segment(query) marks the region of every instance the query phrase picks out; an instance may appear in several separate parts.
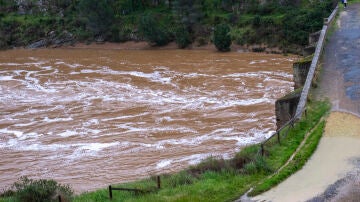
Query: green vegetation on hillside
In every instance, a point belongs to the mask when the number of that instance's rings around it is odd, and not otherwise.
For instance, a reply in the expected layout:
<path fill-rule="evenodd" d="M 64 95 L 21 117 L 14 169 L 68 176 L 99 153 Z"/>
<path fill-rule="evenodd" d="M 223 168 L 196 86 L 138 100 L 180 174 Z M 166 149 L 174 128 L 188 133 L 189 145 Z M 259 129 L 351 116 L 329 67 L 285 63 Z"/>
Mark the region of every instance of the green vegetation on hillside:
<path fill-rule="evenodd" d="M 26 0 L 21 1 L 9 0 L 0 0 L 0 48 L 6 48 L 17 46 L 25 46 L 47 36 L 51 33 L 59 35 L 65 30 L 73 34 L 77 41 L 108 41 L 115 42 L 148 40 L 152 45 L 163 45 L 174 40 L 182 49 L 191 43 L 202 45 L 213 41 L 213 31 L 218 24 L 227 24 L 230 28 L 230 35 L 233 42 L 241 45 L 246 44 L 263 44 L 289 49 L 293 47 L 300 47 L 306 45 L 308 34 L 317 31 L 321 28 L 324 17 L 328 16 L 337 1 L 331 0 L 299 0 L 295 1 L 283 0 L 270 0 L 266 1 L 254 0 L 195 0 L 191 1 L 187 0 L 50 0 L 46 1 Z M 152 26 L 151 30 L 143 26 L 147 23 Z"/>

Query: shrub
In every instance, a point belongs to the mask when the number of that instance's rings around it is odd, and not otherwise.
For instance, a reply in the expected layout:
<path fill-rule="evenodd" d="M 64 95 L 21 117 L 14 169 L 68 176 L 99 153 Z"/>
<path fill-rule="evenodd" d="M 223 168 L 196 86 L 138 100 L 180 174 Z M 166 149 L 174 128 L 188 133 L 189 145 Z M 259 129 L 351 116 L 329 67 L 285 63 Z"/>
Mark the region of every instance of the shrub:
<path fill-rule="evenodd" d="M 229 35 L 230 29 L 230 27 L 226 24 L 220 24 L 216 26 L 214 32 L 214 43 L 216 47 L 219 51 L 224 51 L 222 52 L 228 51 L 230 50 L 231 40 L 230 33 Z"/>
<path fill-rule="evenodd" d="M 257 156 L 259 149 L 257 145 L 253 145 L 245 147 L 244 147 L 241 152 L 237 153 L 230 161 L 232 166 L 237 169 L 242 169 L 244 166 L 245 165 L 250 162 Z"/>
<path fill-rule="evenodd" d="M 41 202 L 58 201 L 57 196 L 60 195 L 63 199 L 67 200 L 71 200 L 74 192 L 69 185 L 64 185 L 60 184 L 53 180 L 48 180 L 44 179 L 36 180 L 30 179 L 26 177 L 20 177 L 19 181 L 15 182 L 13 186 L 15 190 L 15 197 L 18 201 L 35 202 Z"/>
<path fill-rule="evenodd" d="M 254 160 L 250 162 L 245 165 L 243 171 L 247 174 L 264 173 L 270 173 L 271 171 L 271 169 L 265 160 L 265 158 L 261 156 L 256 156 Z"/>
<path fill-rule="evenodd" d="M 219 158 L 213 157 L 212 156 L 205 159 L 197 165 L 195 166 L 191 166 L 188 171 L 194 175 L 199 175 L 207 171 L 214 171 L 229 170 L 231 169 L 229 163 L 225 160 L 223 158 Z"/>
<path fill-rule="evenodd" d="M 165 27 L 160 24 L 155 18 L 152 14 L 148 14 L 146 15 L 145 15 L 140 18 L 139 29 L 140 32 L 147 41 L 158 46 L 165 45 L 170 42 L 170 36 L 168 32 L 166 31 Z"/>
<path fill-rule="evenodd" d="M 177 44 L 179 48 L 185 48 L 191 43 L 191 39 L 190 34 L 187 29 L 183 26 L 180 26 L 175 32 L 175 38 L 176 44 Z"/>
<path fill-rule="evenodd" d="M 104 34 L 109 29 L 113 22 L 114 18 L 114 13 L 113 9 L 107 0 L 80 0 L 78 4 L 78 6 L 80 17 L 84 17 L 86 20 L 87 28 L 96 36 Z"/>

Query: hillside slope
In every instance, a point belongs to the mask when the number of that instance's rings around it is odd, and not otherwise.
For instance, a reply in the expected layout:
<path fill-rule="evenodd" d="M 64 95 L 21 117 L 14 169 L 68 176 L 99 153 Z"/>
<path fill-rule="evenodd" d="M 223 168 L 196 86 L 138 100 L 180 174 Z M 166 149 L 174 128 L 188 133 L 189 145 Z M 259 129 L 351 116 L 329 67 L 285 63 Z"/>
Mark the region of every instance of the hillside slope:
<path fill-rule="evenodd" d="M 28 0 L 0 0 L 0 48 L 8 48 L 20 46 L 25 46 L 45 38 L 49 39 L 37 45 L 41 46 L 60 45 L 67 43 L 101 41 L 119 42 L 130 41 L 147 41 L 154 45 L 163 45 L 174 40 L 182 48 L 192 43 L 198 46 L 211 43 L 214 27 L 219 24 L 228 24 L 231 28 L 230 34 L 233 42 L 240 45 L 263 44 L 271 47 L 275 46 L 287 51 L 299 51 L 307 42 L 308 34 L 321 28 L 324 17 L 329 15 L 336 1 L 332 0 L 299 0 L 295 1 L 279 0 L 266 1 L 262 0 L 197 0 L 193 1 L 183 0 L 50 0 L 46 1 Z"/>

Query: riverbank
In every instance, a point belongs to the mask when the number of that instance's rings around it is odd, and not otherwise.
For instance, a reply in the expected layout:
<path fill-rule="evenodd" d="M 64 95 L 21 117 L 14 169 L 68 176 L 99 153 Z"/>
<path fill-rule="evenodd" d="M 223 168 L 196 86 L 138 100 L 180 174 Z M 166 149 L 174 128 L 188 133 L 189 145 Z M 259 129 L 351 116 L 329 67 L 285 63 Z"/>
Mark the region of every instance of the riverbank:
<path fill-rule="evenodd" d="M 76 43 L 59 46 L 48 47 L 48 48 L 69 49 L 88 49 L 111 50 L 205 50 L 213 52 L 218 52 L 214 44 L 209 43 L 204 45 L 191 44 L 187 48 L 181 49 L 178 46 L 175 42 L 170 42 L 169 44 L 161 46 L 151 46 L 148 42 L 144 41 L 128 41 L 120 43 L 110 42 L 103 42 L 99 43 L 95 42 L 88 43 L 80 42 L 76 42 Z M 233 43 L 230 47 L 230 51 L 233 52 L 245 53 L 246 52 L 256 52 L 270 54 L 288 54 L 279 47 L 273 46 L 275 47 L 269 47 L 265 44 L 244 45 L 240 45 Z M 23 49 L 27 47 L 17 47 L 16 49 Z M 302 51 L 298 50 L 299 51 L 293 51 L 299 53 Z"/>

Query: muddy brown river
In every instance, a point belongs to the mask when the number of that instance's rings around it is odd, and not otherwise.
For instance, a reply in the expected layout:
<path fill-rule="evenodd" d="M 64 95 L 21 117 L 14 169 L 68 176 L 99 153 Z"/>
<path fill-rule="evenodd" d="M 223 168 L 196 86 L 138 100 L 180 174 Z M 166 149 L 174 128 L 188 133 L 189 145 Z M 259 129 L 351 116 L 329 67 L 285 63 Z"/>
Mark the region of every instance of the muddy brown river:
<path fill-rule="evenodd" d="M 139 50 L 98 50 L 60 49 L 0 51 L 0 188 L 5 188 L 24 175 L 34 178 L 52 178 L 62 183 L 68 183 L 78 192 L 104 187 L 110 184 L 134 180 L 151 175 L 176 171 L 195 163 L 211 155 L 228 158 L 245 145 L 259 142 L 271 134 L 275 129 L 274 103 L 276 99 L 293 90 L 292 73 L 292 63 L 295 57 L 269 54 L 243 53 L 218 53 L 210 51 L 166 50 L 143 51 Z"/>

